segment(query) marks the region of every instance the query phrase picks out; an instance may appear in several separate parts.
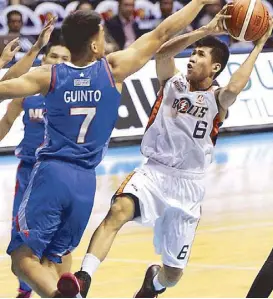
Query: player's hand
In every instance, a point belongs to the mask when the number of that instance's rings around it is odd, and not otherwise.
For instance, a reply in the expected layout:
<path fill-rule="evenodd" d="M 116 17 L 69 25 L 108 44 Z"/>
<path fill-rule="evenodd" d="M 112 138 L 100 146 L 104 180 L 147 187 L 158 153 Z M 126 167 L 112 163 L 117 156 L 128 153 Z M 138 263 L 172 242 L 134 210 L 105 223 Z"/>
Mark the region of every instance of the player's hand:
<path fill-rule="evenodd" d="M 51 34 L 54 29 L 54 26 L 57 19 L 57 17 L 53 17 L 55 18 L 51 18 L 48 22 L 44 27 L 37 40 L 34 46 L 36 49 L 40 51 L 42 48 L 48 44 Z"/>
<path fill-rule="evenodd" d="M 207 31 L 211 34 L 217 35 L 228 34 L 227 30 L 225 28 L 224 24 L 225 20 L 231 18 L 231 15 L 227 15 L 226 12 L 229 6 L 230 6 L 234 5 L 232 3 L 224 6 L 220 12 L 205 26 L 204 26 Z"/>
<path fill-rule="evenodd" d="M 273 18 L 270 18 L 269 21 L 269 26 L 267 31 L 260 39 L 255 42 L 256 46 L 260 46 L 263 47 L 266 42 L 271 35 L 272 35 L 273 23 Z"/>
<path fill-rule="evenodd" d="M 20 50 L 19 38 L 15 38 L 15 39 L 8 43 L 4 49 L 1 55 L 1 60 L 6 64 L 10 62 L 14 57 L 16 53 Z"/>

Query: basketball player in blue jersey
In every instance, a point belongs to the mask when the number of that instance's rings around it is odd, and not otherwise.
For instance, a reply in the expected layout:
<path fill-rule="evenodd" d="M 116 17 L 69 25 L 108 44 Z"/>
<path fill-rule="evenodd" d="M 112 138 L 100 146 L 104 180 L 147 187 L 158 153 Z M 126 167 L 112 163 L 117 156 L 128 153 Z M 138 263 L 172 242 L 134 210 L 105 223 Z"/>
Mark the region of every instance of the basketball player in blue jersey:
<path fill-rule="evenodd" d="M 70 270 L 70 265 L 62 258 L 78 246 L 91 214 L 96 186 L 95 168 L 101 161 L 105 153 L 117 118 L 120 101 L 120 94 L 123 80 L 146 64 L 161 46 L 174 35 L 191 23 L 205 4 L 214 4 L 217 0 L 192 0 L 188 5 L 165 20 L 154 30 L 142 36 L 127 49 L 104 56 L 104 33 L 99 15 L 92 11 L 77 11 L 69 15 L 63 22 L 62 31 L 65 43 L 71 54 L 71 63 L 40 67 L 16 79 L 0 83 L 0 99 L 24 97 L 42 93 L 45 97 L 45 142 L 37 152 L 37 162 L 33 169 L 29 184 L 15 220 L 14 231 L 7 251 L 11 256 L 13 273 L 31 286 L 40 296 L 49 297 L 59 296 L 74 297 L 80 290 L 76 277 L 67 275 L 57 286 L 58 277 Z M 65 288 L 63 283 L 66 279 L 75 282 L 71 288 Z"/>
<path fill-rule="evenodd" d="M 29 182 L 31 172 L 36 161 L 35 153 L 37 148 L 44 142 L 44 123 L 43 119 L 44 105 L 44 96 L 38 95 L 12 100 L 4 116 L 0 121 L 0 141 L 7 135 L 17 117 L 24 111 L 23 121 L 24 125 L 24 136 L 21 142 L 17 147 L 15 153 L 17 157 L 21 160 L 18 166 L 16 178 L 16 183 L 13 207 L 13 220 L 17 214 L 17 213 L 25 191 Z M 71 60 L 69 50 L 60 43 L 56 43 L 54 44 L 49 44 L 46 48 L 45 54 L 42 60 L 42 64 L 56 64 Z M 20 282 L 19 289 L 19 293 L 17 297 L 22 298 L 28 298 L 31 294 L 31 288 L 21 280 Z"/>

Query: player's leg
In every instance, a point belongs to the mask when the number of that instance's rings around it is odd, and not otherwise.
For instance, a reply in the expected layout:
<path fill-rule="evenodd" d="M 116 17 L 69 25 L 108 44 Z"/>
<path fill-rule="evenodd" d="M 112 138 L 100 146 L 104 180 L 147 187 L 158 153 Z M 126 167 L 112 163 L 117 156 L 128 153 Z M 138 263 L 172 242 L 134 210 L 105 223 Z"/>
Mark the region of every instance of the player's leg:
<path fill-rule="evenodd" d="M 57 289 L 57 285 L 58 277 L 56 267 L 41 264 L 41 259 L 43 255 L 62 223 L 65 208 L 69 203 L 67 191 L 68 186 L 64 182 L 61 185 L 60 182 L 63 177 L 63 170 L 56 166 L 56 163 L 44 162 L 36 164 L 33 170 L 30 182 L 25 194 L 16 219 L 16 225 L 17 231 L 12 234 L 12 238 L 7 252 L 11 255 L 13 272 L 30 285 L 39 294 L 50 298 Z"/>
<path fill-rule="evenodd" d="M 34 165 L 31 163 L 27 163 L 23 161 L 21 161 L 18 166 L 16 176 L 16 180 L 15 193 L 14 197 L 12 215 L 12 219 L 15 219 L 19 209 L 19 207 L 22 201 L 24 193 L 28 185 L 30 179 L 30 175 Z M 23 281 L 19 280 L 19 285 L 17 298 L 28 298 L 31 296 L 31 292 L 32 290 L 29 285 L 28 285 Z"/>
<path fill-rule="evenodd" d="M 138 190 L 142 190 L 140 184 L 143 184 L 143 178 L 141 174 L 130 174 L 121 186 L 113 198 L 111 207 L 108 213 L 94 233 L 90 241 L 88 249 L 82 264 L 81 271 L 76 272 L 75 275 L 81 286 L 81 295 L 86 298 L 91 282 L 91 278 L 101 263 L 105 258 L 110 250 L 116 235 L 123 225 L 129 221 L 140 215 L 138 200 L 134 194 L 135 190 L 129 186 L 132 181 L 138 186 Z M 70 284 L 74 285 L 75 281 L 71 281 L 65 277 L 62 277 L 59 282 L 62 286 L 62 288 L 72 288 Z"/>
<path fill-rule="evenodd" d="M 260 270 L 253 283 L 247 295 L 247 298 L 265 298 L 269 297 L 273 290 L 273 250 L 272 250 L 264 264 Z"/>

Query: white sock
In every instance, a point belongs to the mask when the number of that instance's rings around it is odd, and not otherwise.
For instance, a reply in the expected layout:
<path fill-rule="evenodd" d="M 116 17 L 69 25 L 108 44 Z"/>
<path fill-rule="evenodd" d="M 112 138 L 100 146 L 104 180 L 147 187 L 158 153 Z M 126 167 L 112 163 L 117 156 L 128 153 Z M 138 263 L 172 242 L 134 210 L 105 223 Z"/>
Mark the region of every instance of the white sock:
<path fill-rule="evenodd" d="M 87 253 L 85 256 L 83 261 L 82 264 L 81 270 L 86 272 L 92 277 L 94 273 L 97 269 L 99 266 L 101 262 L 97 257 L 92 254 Z"/>
<path fill-rule="evenodd" d="M 159 282 L 158 278 L 158 274 L 154 277 L 153 282 L 153 284 L 156 291 L 159 291 L 165 288 L 165 286 L 164 286 Z"/>

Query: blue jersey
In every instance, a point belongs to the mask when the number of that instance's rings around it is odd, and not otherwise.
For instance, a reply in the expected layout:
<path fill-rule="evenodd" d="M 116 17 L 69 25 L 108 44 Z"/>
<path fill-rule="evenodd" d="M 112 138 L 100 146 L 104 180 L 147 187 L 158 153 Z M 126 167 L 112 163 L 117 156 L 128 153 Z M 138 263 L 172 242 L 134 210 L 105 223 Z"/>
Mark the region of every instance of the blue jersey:
<path fill-rule="evenodd" d="M 120 102 L 121 96 L 116 87 L 106 59 L 103 58 L 85 67 L 77 67 L 69 63 L 60 64 L 52 66 L 52 73 L 51 84 L 49 92 L 45 98 L 46 111 L 45 116 L 46 129 L 45 136 L 45 141 L 42 147 L 37 151 L 39 160 L 52 159 L 57 159 L 74 163 L 87 168 L 95 168 L 101 161 L 107 149 L 111 134 L 118 116 L 118 109 Z"/>
<path fill-rule="evenodd" d="M 24 111 L 23 121 L 24 125 L 24 136 L 21 142 L 17 147 L 15 151 L 16 156 L 22 160 L 31 163 L 35 163 L 36 159 L 35 154 L 36 149 L 43 143 L 44 139 L 44 130 L 45 132 L 44 125 L 43 114 L 45 106 L 44 105 L 44 97 L 39 95 L 37 96 L 32 96 L 28 97 L 23 100 L 22 107 Z"/>

